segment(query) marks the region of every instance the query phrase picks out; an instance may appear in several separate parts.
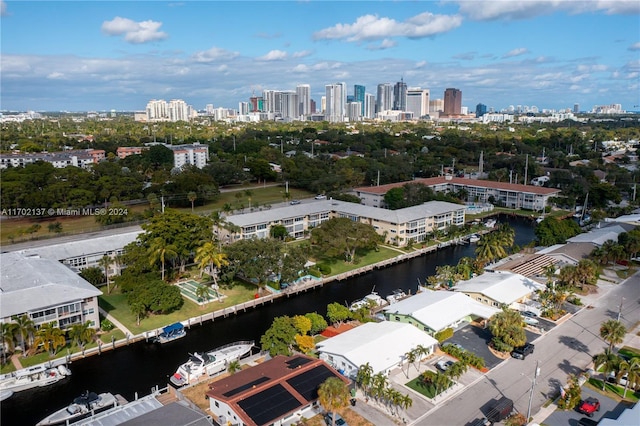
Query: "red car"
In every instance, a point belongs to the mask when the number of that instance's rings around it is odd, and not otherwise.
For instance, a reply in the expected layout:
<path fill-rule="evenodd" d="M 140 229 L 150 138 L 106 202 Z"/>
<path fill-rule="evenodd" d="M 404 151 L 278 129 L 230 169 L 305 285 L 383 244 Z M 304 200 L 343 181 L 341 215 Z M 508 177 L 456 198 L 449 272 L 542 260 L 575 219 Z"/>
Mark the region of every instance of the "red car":
<path fill-rule="evenodd" d="M 598 399 L 590 397 L 582 401 L 578 407 L 578 411 L 590 417 L 594 416 L 594 413 L 600 410 L 600 404 Z"/>

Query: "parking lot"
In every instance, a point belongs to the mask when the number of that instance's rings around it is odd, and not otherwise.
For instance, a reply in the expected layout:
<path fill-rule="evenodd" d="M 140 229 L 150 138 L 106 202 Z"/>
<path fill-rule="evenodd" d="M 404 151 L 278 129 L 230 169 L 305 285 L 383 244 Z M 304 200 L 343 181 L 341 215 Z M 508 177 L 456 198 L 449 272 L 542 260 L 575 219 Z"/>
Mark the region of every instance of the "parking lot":
<path fill-rule="evenodd" d="M 582 398 L 583 400 L 589 397 L 593 397 L 598 399 L 601 406 L 600 411 L 596 412 L 591 419 L 595 421 L 600 421 L 603 417 L 615 419 L 629 406 L 623 403 L 619 403 L 586 387 L 582 387 Z M 545 420 L 545 424 L 552 425 L 561 425 L 578 426 L 580 419 L 587 416 L 578 412 L 577 409 L 568 411 L 556 410 Z"/>

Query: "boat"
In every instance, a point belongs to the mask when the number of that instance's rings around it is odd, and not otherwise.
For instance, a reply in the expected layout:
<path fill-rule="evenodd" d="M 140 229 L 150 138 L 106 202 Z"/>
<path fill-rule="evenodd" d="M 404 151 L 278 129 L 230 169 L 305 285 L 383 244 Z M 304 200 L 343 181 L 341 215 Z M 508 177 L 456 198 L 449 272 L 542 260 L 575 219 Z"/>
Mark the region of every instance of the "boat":
<path fill-rule="evenodd" d="M 480 236 L 476 234 L 473 234 L 469 236 L 469 242 L 472 243 L 476 243 L 480 240 Z"/>
<path fill-rule="evenodd" d="M 488 228 L 494 228 L 498 220 L 491 218 L 487 220 L 486 220 L 484 225 Z"/>
<path fill-rule="evenodd" d="M 118 405 L 118 400 L 112 393 L 103 393 L 99 394 L 87 391 L 80 396 L 75 398 L 70 405 L 55 412 L 41 420 L 36 426 L 45 426 L 63 424 L 67 424 L 81 419 L 116 406 Z"/>
<path fill-rule="evenodd" d="M 407 296 L 405 292 L 401 289 L 396 289 L 390 294 L 386 297 L 386 301 L 390 304 L 396 303 Z"/>
<path fill-rule="evenodd" d="M 38 387 L 50 385 L 59 381 L 70 375 L 71 371 L 65 366 L 61 365 L 54 367 L 43 364 L 19 370 L 5 375 L 0 378 L 0 391 L 11 391 L 13 393 Z"/>
<path fill-rule="evenodd" d="M 7 399 L 13 395 L 13 391 L 9 390 L 4 390 L 0 391 L 0 401 L 3 401 Z"/>
<path fill-rule="evenodd" d="M 165 343 L 173 341 L 183 337 L 186 335 L 186 331 L 182 323 L 178 322 L 170 325 L 163 328 L 161 333 L 154 337 L 153 341 L 157 343 Z"/>
<path fill-rule="evenodd" d="M 228 365 L 233 361 L 238 360 L 249 353 L 254 345 L 254 341 L 239 341 L 215 349 L 208 352 L 190 354 L 189 360 L 182 364 L 170 378 L 170 382 L 177 387 L 183 386 L 194 382 L 203 377 L 211 376 L 226 370 Z"/>
<path fill-rule="evenodd" d="M 379 296 L 377 292 L 373 291 L 369 294 L 363 298 L 355 301 L 348 307 L 352 311 L 356 311 L 364 307 L 377 307 L 382 305 L 386 302 Z"/>

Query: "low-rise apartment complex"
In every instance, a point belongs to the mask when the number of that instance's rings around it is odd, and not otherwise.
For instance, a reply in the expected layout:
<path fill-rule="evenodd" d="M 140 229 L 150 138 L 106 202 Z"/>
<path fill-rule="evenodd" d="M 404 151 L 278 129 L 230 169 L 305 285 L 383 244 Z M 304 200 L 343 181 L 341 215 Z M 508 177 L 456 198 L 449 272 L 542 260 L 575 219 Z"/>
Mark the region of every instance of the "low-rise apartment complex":
<path fill-rule="evenodd" d="M 241 231 L 232 233 L 222 228 L 218 229 L 219 236 L 224 241 L 233 241 L 241 239 L 262 238 L 269 237 L 271 226 L 283 225 L 290 236 L 297 239 L 304 238 L 311 229 L 332 218 L 346 217 L 352 220 L 371 225 L 379 234 L 385 237 L 385 242 L 404 246 L 412 242 L 419 243 L 427 240 L 429 235 L 446 229 L 450 226 L 460 226 L 464 224 L 465 216 L 465 206 L 448 202 L 434 201 L 398 210 L 389 210 L 335 200 L 322 200 L 263 211 L 229 216 L 227 221 L 239 227 Z"/>
<path fill-rule="evenodd" d="M 407 184 L 421 184 L 430 188 L 435 192 L 459 193 L 461 190 L 466 192 L 468 201 L 483 203 L 490 202 L 497 205 L 515 209 L 526 209 L 536 211 L 542 211 L 547 205 L 550 197 L 554 197 L 561 193 L 559 189 L 537 186 L 507 183 L 484 180 L 469 179 L 450 176 L 437 177 L 420 179 L 377 186 L 355 188 L 351 192 L 361 199 L 362 204 L 374 207 L 385 207 L 384 198 L 386 193 L 391 189 L 403 186 Z"/>

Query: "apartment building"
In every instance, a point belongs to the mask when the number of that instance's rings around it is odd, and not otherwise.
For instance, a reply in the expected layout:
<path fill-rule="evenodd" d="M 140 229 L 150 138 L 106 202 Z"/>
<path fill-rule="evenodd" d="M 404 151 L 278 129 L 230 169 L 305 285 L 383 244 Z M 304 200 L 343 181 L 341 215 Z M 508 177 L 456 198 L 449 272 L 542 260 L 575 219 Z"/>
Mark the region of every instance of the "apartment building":
<path fill-rule="evenodd" d="M 334 200 L 322 200 L 263 211 L 228 216 L 227 221 L 239 227 L 241 231 L 232 233 L 222 228 L 217 230 L 222 241 L 235 241 L 240 239 L 263 238 L 269 236 L 271 227 L 278 225 L 284 226 L 291 237 L 298 239 L 304 238 L 311 229 L 332 218 L 346 217 L 352 220 L 371 225 L 379 235 L 384 236 L 386 243 L 402 246 L 415 242 L 423 242 L 436 230 L 444 230 L 450 226 L 460 226 L 464 224 L 466 206 L 447 202 L 433 201 L 399 210 L 388 210 Z"/>
<path fill-rule="evenodd" d="M 105 159 L 105 150 L 86 149 L 88 150 L 76 150 L 46 153 L 20 153 L 4 154 L 0 155 L 0 168 L 4 169 L 8 167 L 22 167 L 40 161 L 51 163 L 56 168 L 64 168 L 68 166 L 87 168 Z"/>

